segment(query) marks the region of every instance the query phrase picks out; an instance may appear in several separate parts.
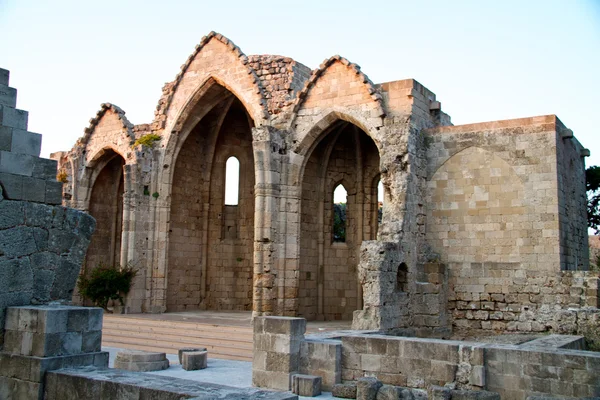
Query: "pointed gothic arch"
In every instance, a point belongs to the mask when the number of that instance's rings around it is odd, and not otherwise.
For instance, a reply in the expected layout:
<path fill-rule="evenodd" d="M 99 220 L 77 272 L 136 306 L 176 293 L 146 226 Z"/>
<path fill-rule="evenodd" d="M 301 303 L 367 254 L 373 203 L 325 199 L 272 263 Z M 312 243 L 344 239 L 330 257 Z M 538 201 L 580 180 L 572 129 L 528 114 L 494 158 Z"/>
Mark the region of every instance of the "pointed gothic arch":
<path fill-rule="evenodd" d="M 300 229 L 300 266 L 298 315 L 308 319 L 335 320 L 351 320 L 353 312 L 362 306 L 362 291 L 357 277 L 358 251 L 363 240 L 375 238 L 370 228 L 371 188 L 374 176 L 379 174 L 379 151 L 374 141 L 358 126 L 340 118 L 330 121 L 330 125 L 321 129 L 321 135 L 313 139 L 310 145 L 306 141 L 305 160 L 300 172 L 302 183 Z M 336 240 L 334 230 L 335 209 L 334 202 L 334 190 L 341 184 L 347 192 L 345 240 Z"/>

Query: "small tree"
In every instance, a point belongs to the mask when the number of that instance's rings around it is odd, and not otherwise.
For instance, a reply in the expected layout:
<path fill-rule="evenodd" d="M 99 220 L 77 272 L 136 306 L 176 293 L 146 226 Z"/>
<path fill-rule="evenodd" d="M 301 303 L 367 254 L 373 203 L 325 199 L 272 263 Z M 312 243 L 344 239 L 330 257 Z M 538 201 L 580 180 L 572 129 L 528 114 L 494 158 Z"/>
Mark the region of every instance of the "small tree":
<path fill-rule="evenodd" d="M 96 306 L 101 307 L 107 312 L 110 312 L 107 307 L 110 300 L 119 300 L 121 305 L 124 305 L 123 297 L 129 293 L 133 282 L 133 278 L 137 275 L 137 270 L 130 265 L 123 266 L 117 265 L 111 266 L 100 263 L 97 268 L 92 271 L 88 277 L 81 275 L 77 285 L 81 296 L 93 302 Z"/>

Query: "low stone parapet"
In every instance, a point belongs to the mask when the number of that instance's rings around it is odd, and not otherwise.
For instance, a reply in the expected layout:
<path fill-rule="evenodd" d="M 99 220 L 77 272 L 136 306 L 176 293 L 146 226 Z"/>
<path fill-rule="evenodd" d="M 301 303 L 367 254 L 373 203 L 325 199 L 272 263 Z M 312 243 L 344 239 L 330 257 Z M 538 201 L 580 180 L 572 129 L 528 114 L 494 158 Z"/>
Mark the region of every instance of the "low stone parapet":
<path fill-rule="evenodd" d="M 368 377 L 383 384 L 423 391 L 433 386 L 441 387 L 448 386 L 460 391 L 487 391 L 486 396 L 508 398 L 524 398 L 532 394 L 559 394 L 564 397 L 595 397 L 600 389 L 600 352 L 578 350 L 585 345 L 581 336 L 552 335 L 521 344 L 502 344 L 353 333 L 341 335 L 341 372 L 343 381 L 357 381 L 356 398 L 367 398 L 379 389 L 370 389 Z M 267 388 L 287 390 L 285 386 L 293 368 L 298 368 L 292 362 L 300 357 L 299 373 L 303 373 L 302 368 L 307 365 L 321 365 L 322 372 L 310 375 L 334 376 L 335 364 L 322 363 L 327 351 L 336 347 L 323 347 L 318 351 L 308 345 L 302 334 L 303 323 L 296 318 L 286 320 L 270 317 L 255 318 L 255 343 L 264 353 L 256 352 L 252 376 L 267 377 L 272 374 L 280 380 L 265 379 L 252 382 Z M 350 387 L 331 385 L 336 393 L 353 391 Z M 391 393 L 396 389 L 385 389 Z M 291 329 L 293 324 L 298 330 Z"/>
<path fill-rule="evenodd" d="M 109 400 L 116 399 L 131 400 L 143 398 L 162 399 L 182 399 L 186 398 L 209 399 L 219 399 L 224 398 L 278 400 L 297 400 L 298 396 L 294 394 L 259 390 L 250 388 L 237 388 L 158 375 L 103 368 L 84 367 L 73 369 L 65 369 L 48 373 L 46 380 L 45 400 L 75 400 L 91 398 L 102 400 Z"/>

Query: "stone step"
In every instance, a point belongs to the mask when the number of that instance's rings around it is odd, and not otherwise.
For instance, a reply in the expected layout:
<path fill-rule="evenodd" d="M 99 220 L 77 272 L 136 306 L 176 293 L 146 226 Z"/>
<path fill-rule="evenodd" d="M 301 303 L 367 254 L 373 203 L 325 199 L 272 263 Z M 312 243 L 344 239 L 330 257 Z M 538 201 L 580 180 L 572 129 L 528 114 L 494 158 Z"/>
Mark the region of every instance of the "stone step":
<path fill-rule="evenodd" d="M 115 347 L 148 351 L 159 351 L 177 355 L 178 350 L 185 347 L 207 347 L 209 357 L 247 361 L 252 361 L 253 328 L 248 326 L 239 326 L 197 323 L 193 322 L 140 318 L 118 315 L 105 315 L 103 325 L 103 346 Z"/>
<path fill-rule="evenodd" d="M 145 330 L 158 333 L 185 332 L 191 336 L 197 336 L 198 334 L 207 335 L 211 337 L 224 339 L 226 340 L 230 338 L 241 339 L 247 339 L 252 343 L 252 336 L 253 332 L 251 328 L 245 328 L 222 325 L 209 325 L 190 323 L 174 323 L 170 321 L 168 324 L 164 324 L 163 321 L 153 321 L 146 323 L 141 323 L 134 321 L 129 322 L 120 320 L 113 320 L 105 319 L 105 328 L 128 330 Z M 225 339 L 224 334 L 228 335 Z"/>
<path fill-rule="evenodd" d="M 62 183 L 43 179 L 3 172 L 0 172 L 0 179 L 3 189 L 2 197 L 12 200 L 23 200 L 57 205 L 62 203 Z"/>
<path fill-rule="evenodd" d="M 35 178 L 45 180 L 55 180 L 57 171 L 57 161 L 48 159 L 40 158 L 36 156 L 27 154 L 20 154 L 12 152 L 0 150 L 0 173 L 7 173 Z"/>
<path fill-rule="evenodd" d="M 5 126 L 0 126 L 0 151 L 8 151 L 13 153 L 30 155 L 38 157 L 41 150 L 42 136 L 41 134 L 35 133 L 20 129 L 13 128 Z"/>
<path fill-rule="evenodd" d="M 142 332 L 149 337 L 173 336 L 190 338 L 190 340 L 194 340 L 198 338 L 202 338 L 213 341 L 227 343 L 227 342 L 246 343 L 251 347 L 252 345 L 252 334 L 229 331 L 225 329 L 220 331 L 206 330 L 199 330 L 176 327 L 149 327 L 130 326 L 119 324 L 105 324 L 104 328 L 107 333 L 111 334 L 115 334 L 119 332 L 130 332 L 134 334 Z"/>
<path fill-rule="evenodd" d="M 27 130 L 28 122 L 28 112 L 26 111 L 17 109 L 13 107 L 10 107 L 0 104 L 0 125 L 20 129 Z"/>
<path fill-rule="evenodd" d="M 8 70 L 1 68 L 0 69 L 0 84 L 7 85 L 9 85 L 9 77 L 10 73 L 9 70 Z"/>
<path fill-rule="evenodd" d="M 136 317 L 128 315 L 111 315 L 109 314 L 104 316 L 104 324 L 114 324 L 133 325 L 155 327 L 183 327 L 187 329 L 221 332 L 226 331 L 231 333 L 233 332 L 253 335 L 253 327 L 249 325 L 247 326 L 240 325 L 210 324 L 199 322 L 153 319 L 140 317 Z"/>
<path fill-rule="evenodd" d="M 187 346 L 186 342 L 167 342 L 159 341 L 137 340 L 127 340 L 126 337 L 114 338 L 105 338 L 103 335 L 102 342 L 102 346 L 157 352 L 158 351 L 164 352 L 168 354 L 176 354 L 179 348 Z M 239 351 L 235 349 L 218 347 L 204 346 L 207 347 L 209 358 L 228 359 L 232 360 L 247 361 L 251 362 L 253 357 L 252 356 L 252 350 Z"/>
<path fill-rule="evenodd" d="M 104 334 L 108 337 L 119 337 L 125 335 L 129 338 L 154 340 L 159 341 L 161 340 L 175 343 L 180 342 L 199 344 L 203 347 L 211 346 L 215 347 L 230 347 L 242 350 L 252 350 L 252 338 L 235 339 L 226 337 L 229 336 L 224 333 L 223 338 L 219 339 L 211 335 L 204 335 L 200 333 L 192 336 L 185 331 L 173 331 L 168 334 L 162 333 L 154 333 L 150 331 L 138 331 L 103 328 Z M 188 347 L 187 346 L 178 346 L 180 347 Z"/>
<path fill-rule="evenodd" d="M 12 88 L 5 84 L 0 83 L 0 105 L 4 105 L 9 107 L 16 108 L 17 92 L 16 88 Z"/>

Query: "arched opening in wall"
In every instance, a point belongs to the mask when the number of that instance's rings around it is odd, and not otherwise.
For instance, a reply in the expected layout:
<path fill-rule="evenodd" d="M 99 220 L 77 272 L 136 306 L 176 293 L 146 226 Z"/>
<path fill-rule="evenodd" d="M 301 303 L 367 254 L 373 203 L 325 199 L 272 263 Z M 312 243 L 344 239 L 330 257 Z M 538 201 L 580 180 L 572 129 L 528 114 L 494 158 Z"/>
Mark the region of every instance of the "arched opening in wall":
<path fill-rule="evenodd" d="M 237 206 L 239 201 L 239 178 L 240 170 L 239 163 L 238 159 L 232 156 L 227 159 L 226 165 L 225 188 L 225 206 Z"/>
<path fill-rule="evenodd" d="M 341 183 L 333 190 L 333 224 L 332 228 L 333 238 L 332 237 L 333 242 L 338 242 L 342 243 L 346 242 L 346 233 L 347 211 L 347 191 Z"/>
<path fill-rule="evenodd" d="M 377 186 L 377 221 L 378 225 L 381 224 L 383 217 L 384 191 L 383 188 L 383 184 L 380 179 Z"/>
<path fill-rule="evenodd" d="M 173 171 L 169 234 L 167 294 L 167 311 L 196 310 L 200 309 L 250 311 L 252 306 L 254 211 L 254 165 L 251 130 L 254 124 L 241 102 L 230 91 L 215 83 L 190 113 L 189 120 L 199 121 L 189 128 L 189 133 L 179 148 Z"/>
<path fill-rule="evenodd" d="M 81 274 L 88 274 L 94 269 L 101 265 L 115 265 L 120 263 L 123 216 L 123 205 L 124 181 L 123 168 L 125 164 L 124 158 L 112 150 L 105 150 L 103 155 L 95 162 L 95 168 L 100 170 L 97 174 L 92 186 L 89 203 L 89 212 L 96 220 L 96 228 L 90 242 Z M 80 298 L 73 301 L 79 302 Z"/>
<path fill-rule="evenodd" d="M 300 251 L 298 299 L 298 315 L 311 320 L 351 320 L 353 312 L 362 307 L 357 272 L 360 246 L 363 240 L 376 239 L 372 224 L 377 201 L 373 193 L 373 181 L 379 174 L 379 152 L 373 140 L 356 125 L 339 119 L 323 132 L 307 156 L 302 176 Z"/>
<path fill-rule="evenodd" d="M 402 292 L 407 292 L 408 286 L 408 268 L 406 263 L 402 262 L 398 267 L 396 283 L 396 290 Z"/>
<path fill-rule="evenodd" d="M 383 215 L 384 193 L 383 184 L 379 175 L 374 178 L 372 187 L 372 191 L 371 195 L 374 200 L 371 203 L 372 206 L 370 223 L 372 232 L 374 237 L 376 238 L 380 228 L 383 219 Z"/>

